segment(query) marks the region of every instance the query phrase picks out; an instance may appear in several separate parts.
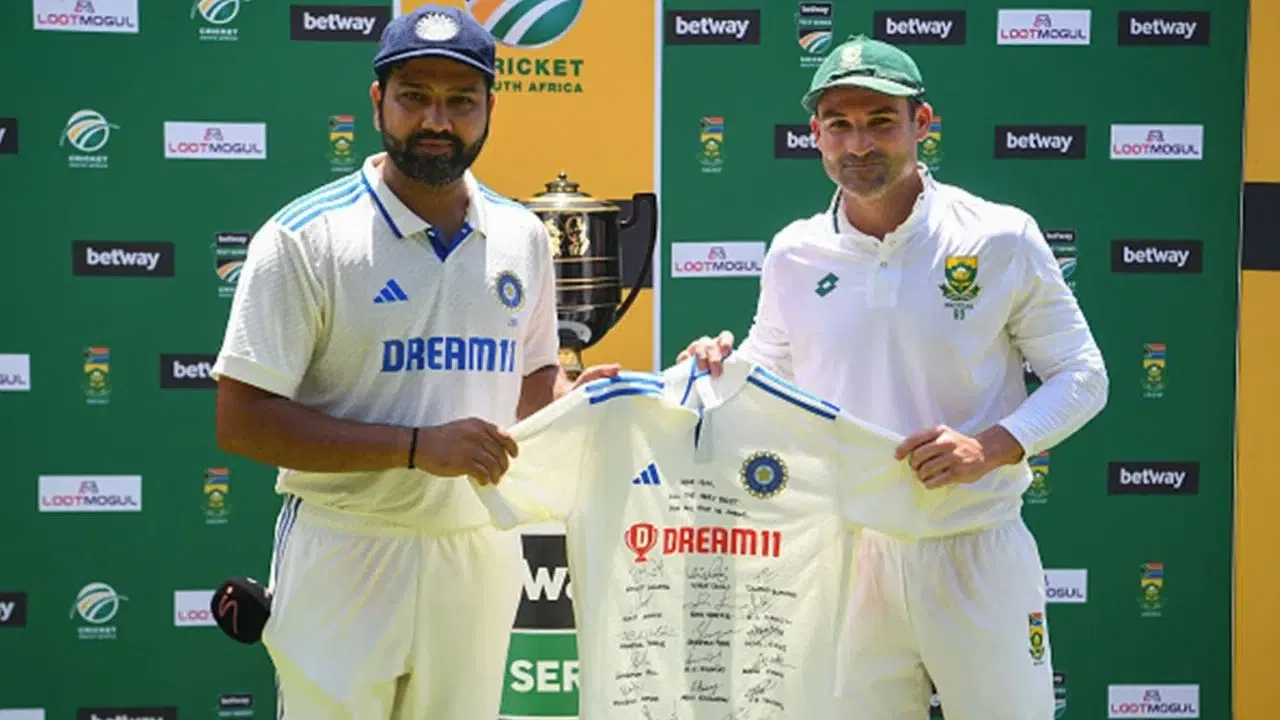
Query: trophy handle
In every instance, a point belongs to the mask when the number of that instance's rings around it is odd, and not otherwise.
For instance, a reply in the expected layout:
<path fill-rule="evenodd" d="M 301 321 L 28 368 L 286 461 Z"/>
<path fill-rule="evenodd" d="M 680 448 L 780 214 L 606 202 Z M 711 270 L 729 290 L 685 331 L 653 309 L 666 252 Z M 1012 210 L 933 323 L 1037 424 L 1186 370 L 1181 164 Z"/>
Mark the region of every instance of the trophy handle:
<path fill-rule="evenodd" d="M 633 209 L 630 217 L 619 221 L 619 229 L 624 230 L 636 224 L 641 216 L 642 207 L 651 220 L 651 229 L 649 245 L 640 271 L 628 295 L 618 307 L 614 320 L 615 324 L 621 320 L 638 295 L 642 285 L 644 276 L 650 272 L 658 235 L 657 197 L 655 193 L 635 193 L 633 197 Z"/>

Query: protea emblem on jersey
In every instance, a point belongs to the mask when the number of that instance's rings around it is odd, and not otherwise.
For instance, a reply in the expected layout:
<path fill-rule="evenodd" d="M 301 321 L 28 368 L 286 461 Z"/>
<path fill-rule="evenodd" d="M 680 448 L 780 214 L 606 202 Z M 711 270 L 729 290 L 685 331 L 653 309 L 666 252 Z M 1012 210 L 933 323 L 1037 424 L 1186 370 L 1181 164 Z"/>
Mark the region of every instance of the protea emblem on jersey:
<path fill-rule="evenodd" d="M 784 489 L 788 481 L 788 473 L 785 465 L 778 455 L 768 452 L 758 452 L 750 455 L 743 463 L 741 473 L 744 488 L 754 497 L 764 499 L 774 497 Z"/>
<path fill-rule="evenodd" d="M 1029 627 L 1029 651 L 1034 663 L 1038 665 L 1043 664 L 1045 653 L 1045 637 L 1044 614 L 1040 612 L 1033 612 L 1028 615 Z"/>
<path fill-rule="evenodd" d="M 537 48 L 552 44 L 568 32 L 580 16 L 585 0 L 467 0 L 467 8 L 471 15 L 502 44 L 512 47 L 527 49 Z"/>
<path fill-rule="evenodd" d="M 498 275 L 495 283 L 498 299 L 505 307 L 514 312 L 520 309 L 523 303 L 525 294 L 522 282 L 516 274 L 510 271 L 504 271 Z"/>
<path fill-rule="evenodd" d="M 945 260 L 944 283 L 938 287 L 947 301 L 946 306 L 952 309 L 954 319 L 960 320 L 964 319 L 967 311 L 973 309 L 972 301 L 977 298 L 982 288 L 977 284 L 979 264 L 978 256 L 950 256 Z"/>

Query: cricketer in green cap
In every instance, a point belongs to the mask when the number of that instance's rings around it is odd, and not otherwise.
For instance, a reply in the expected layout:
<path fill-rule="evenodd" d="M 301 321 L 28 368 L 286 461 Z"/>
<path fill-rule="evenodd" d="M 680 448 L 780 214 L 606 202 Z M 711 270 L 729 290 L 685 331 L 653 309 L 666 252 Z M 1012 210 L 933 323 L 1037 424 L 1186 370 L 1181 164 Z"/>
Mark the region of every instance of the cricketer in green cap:
<path fill-rule="evenodd" d="M 817 69 L 801 104 L 812 114 L 811 128 L 826 174 L 842 190 L 842 207 L 857 227 L 869 234 L 881 236 L 905 220 L 923 189 L 917 146 L 927 137 L 934 116 L 930 105 L 924 101 L 925 88 L 919 69 L 911 56 L 891 45 L 858 34 L 835 48 Z"/>

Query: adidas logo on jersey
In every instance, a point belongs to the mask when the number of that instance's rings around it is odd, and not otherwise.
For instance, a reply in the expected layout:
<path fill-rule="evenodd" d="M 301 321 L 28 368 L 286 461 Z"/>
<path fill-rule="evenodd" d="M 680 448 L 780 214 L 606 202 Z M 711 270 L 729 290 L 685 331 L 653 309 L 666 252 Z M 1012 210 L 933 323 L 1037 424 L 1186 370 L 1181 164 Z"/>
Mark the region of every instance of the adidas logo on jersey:
<path fill-rule="evenodd" d="M 631 481 L 633 485 L 661 485 L 660 476 L 656 464 L 651 462 L 634 477 Z"/>
<path fill-rule="evenodd" d="M 400 302 L 409 300 L 407 295 L 393 278 L 387 282 L 373 301 L 376 304 Z"/>

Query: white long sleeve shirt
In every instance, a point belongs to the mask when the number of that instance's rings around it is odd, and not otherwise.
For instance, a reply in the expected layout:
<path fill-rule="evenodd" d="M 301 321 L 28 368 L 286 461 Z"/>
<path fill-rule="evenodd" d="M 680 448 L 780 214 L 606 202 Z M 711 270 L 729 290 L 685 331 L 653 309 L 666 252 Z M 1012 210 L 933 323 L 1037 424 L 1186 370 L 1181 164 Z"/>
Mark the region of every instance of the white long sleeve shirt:
<path fill-rule="evenodd" d="M 791 223 L 775 236 L 764 262 L 757 312 L 748 336 L 737 352 L 858 417 L 904 436 L 940 423 L 972 436 L 1000 423 L 1020 442 L 1028 458 L 1065 440 L 1104 407 L 1109 386 L 1104 362 L 1086 321 L 1033 217 L 1016 207 L 995 203 L 935 180 L 922 168 L 926 186 L 907 221 L 881 241 L 858 232 L 847 223 L 838 194 L 827 211 Z M 999 468 L 973 483 L 934 490 L 943 497 L 928 518 L 935 535 L 948 535 L 992 526 L 1017 516 L 1032 475 L 1027 461 Z M 1024 357 L 1044 383 L 1028 398 L 1022 374 Z"/>

